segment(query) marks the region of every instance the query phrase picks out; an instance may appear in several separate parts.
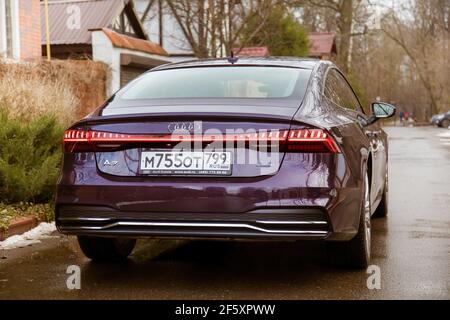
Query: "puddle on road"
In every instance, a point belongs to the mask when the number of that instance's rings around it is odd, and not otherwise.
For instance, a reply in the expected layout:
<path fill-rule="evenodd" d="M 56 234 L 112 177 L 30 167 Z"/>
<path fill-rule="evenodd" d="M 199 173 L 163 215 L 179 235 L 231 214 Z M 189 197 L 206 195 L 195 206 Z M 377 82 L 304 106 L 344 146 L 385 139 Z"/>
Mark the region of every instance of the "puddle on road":
<path fill-rule="evenodd" d="M 450 233 L 428 232 L 430 231 L 413 231 L 410 233 L 412 238 L 416 239 L 433 238 L 446 239 L 450 239 Z"/>
<path fill-rule="evenodd" d="M 186 240 L 165 240 L 143 239 L 139 239 L 135 248 L 130 258 L 137 262 L 142 262 L 154 259 L 163 253 L 169 251 L 173 250 L 190 242 Z"/>
<path fill-rule="evenodd" d="M 409 231 L 411 238 L 418 239 L 429 238 L 450 239 L 450 221 L 437 220 L 419 219 L 415 219 L 415 222 L 411 224 L 408 228 L 413 230 Z"/>

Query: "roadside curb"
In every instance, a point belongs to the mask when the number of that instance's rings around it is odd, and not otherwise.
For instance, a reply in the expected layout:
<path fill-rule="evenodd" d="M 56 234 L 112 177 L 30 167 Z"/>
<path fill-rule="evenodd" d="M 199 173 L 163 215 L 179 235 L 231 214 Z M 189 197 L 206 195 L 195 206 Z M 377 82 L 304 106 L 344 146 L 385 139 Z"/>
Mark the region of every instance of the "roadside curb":
<path fill-rule="evenodd" d="M 24 217 L 14 218 L 11 222 L 9 227 L 7 231 L 4 231 L 0 230 L 0 241 L 2 241 L 11 236 L 18 235 L 22 234 L 34 228 L 38 225 L 38 219 L 34 216 L 28 216 Z"/>

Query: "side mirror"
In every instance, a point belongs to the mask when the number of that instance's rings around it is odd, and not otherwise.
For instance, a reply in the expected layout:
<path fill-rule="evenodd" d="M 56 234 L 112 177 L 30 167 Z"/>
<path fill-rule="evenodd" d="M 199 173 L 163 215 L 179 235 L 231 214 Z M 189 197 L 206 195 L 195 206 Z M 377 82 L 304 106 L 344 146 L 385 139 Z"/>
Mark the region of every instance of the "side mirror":
<path fill-rule="evenodd" d="M 367 121 L 369 125 L 370 124 L 374 123 L 380 119 L 385 118 L 389 118 L 395 115 L 396 111 L 396 107 L 390 104 L 381 102 L 375 102 L 371 104 L 371 106 L 372 114 Z"/>
<path fill-rule="evenodd" d="M 372 103 L 371 108 L 373 115 L 377 118 L 388 118 L 394 116 L 396 111 L 396 107 L 390 104 L 385 103 L 381 102 L 374 102 L 376 103 Z"/>

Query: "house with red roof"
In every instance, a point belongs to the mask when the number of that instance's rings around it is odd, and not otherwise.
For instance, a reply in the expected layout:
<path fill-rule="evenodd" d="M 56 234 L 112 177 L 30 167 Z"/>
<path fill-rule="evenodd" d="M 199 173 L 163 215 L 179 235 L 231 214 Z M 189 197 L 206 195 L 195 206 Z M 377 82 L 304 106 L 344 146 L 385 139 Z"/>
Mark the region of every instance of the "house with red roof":
<path fill-rule="evenodd" d="M 334 33 L 330 32 L 313 32 L 308 34 L 309 41 L 310 45 L 308 57 L 326 60 L 334 60 L 337 54 L 336 38 Z"/>
<path fill-rule="evenodd" d="M 268 46 L 261 46 L 259 47 L 249 47 L 237 48 L 233 49 L 233 53 L 237 56 L 244 56 L 263 57 L 270 56 Z"/>
<path fill-rule="evenodd" d="M 85 58 L 103 62 L 109 67 L 107 95 L 110 95 L 141 74 L 159 65 L 170 62 L 169 55 L 160 45 L 150 41 L 135 10 L 133 0 L 48 0 L 50 46 L 51 56 L 58 59 Z M 46 56 L 46 35 L 44 1 L 41 5 L 41 36 L 42 54 Z"/>
<path fill-rule="evenodd" d="M 337 54 L 337 48 L 336 43 L 335 34 L 330 32 L 314 32 L 308 34 L 309 43 L 310 47 L 308 57 L 313 58 L 327 60 L 334 60 Z M 236 56 L 243 56 L 262 57 L 271 56 L 268 47 L 264 46 L 260 46 L 258 47 L 251 47 L 235 48 L 233 51 Z"/>

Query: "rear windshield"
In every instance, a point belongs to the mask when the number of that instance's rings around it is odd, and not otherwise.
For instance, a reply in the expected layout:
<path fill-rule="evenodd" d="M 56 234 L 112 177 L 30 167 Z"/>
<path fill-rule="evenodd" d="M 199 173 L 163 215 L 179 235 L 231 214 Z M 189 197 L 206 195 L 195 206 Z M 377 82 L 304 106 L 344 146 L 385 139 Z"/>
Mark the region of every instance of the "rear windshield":
<path fill-rule="evenodd" d="M 268 99 L 292 98 L 302 99 L 312 70 L 285 67 L 247 66 L 227 66 L 225 67 L 203 67 L 172 69 L 149 72 L 144 75 L 124 88 L 121 98 L 126 100 L 157 99 L 218 98 L 216 99 L 239 98 Z"/>

